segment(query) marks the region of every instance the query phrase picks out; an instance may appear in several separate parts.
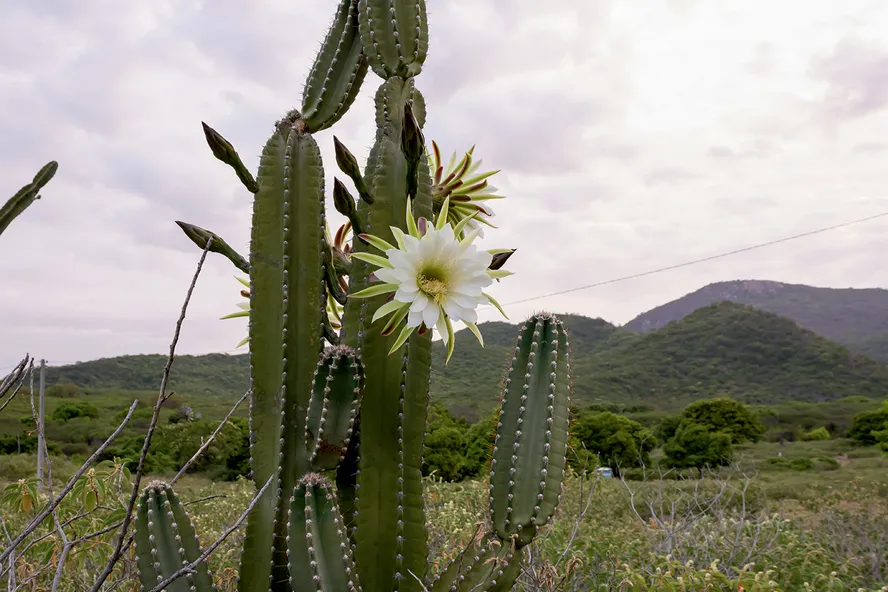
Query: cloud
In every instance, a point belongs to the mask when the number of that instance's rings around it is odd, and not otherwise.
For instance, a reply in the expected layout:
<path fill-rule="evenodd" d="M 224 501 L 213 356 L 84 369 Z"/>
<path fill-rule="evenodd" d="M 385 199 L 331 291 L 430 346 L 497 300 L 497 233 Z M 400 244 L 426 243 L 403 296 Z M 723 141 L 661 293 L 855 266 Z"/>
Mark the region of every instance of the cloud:
<path fill-rule="evenodd" d="M 481 247 L 518 247 L 508 266 L 517 273 L 492 288 L 503 303 L 643 273 L 884 210 L 887 179 L 880 158 L 888 128 L 888 50 L 874 41 L 888 25 L 888 7 L 864 2 L 710 3 L 682 0 L 629 3 L 565 0 L 541 10 L 537 1 L 512 0 L 507 11 L 495 0 L 457 0 L 430 4 L 430 54 L 417 83 L 429 106 L 426 134 L 447 153 L 474 149 L 507 199 L 495 203 L 497 229 L 486 232 Z M 5 7 L 0 47 L 0 193 L 12 194 L 51 158 L 61 166 L 41 198 L 0 237 L 0 372 L 27 352 L 55 363 L 131 353 L 165 352 L 199 253 L 173 222 L 180 219 L 214 230 L 245 255 L 248 251 L 252 201 L 231 170 L 211 156 L 199 125 L 204 120 L 231 141 L 254 172 L 275 120 L 300 103 L 303 84 L 334 12 L 331 0 L 114 3 L 109 0 L 84 0 L 75 4 L 35 0 Z M 876 221 L 770 248 L 507 307 L 513 321 L 541 308 L 599 316 L 618 323 L 710 282 L 743 277 L 825 285 L 878 286 L 888 237 Z M 210 254 L 192 300 L 180 343 L 181 353 L 230 351 L 247 330 L 244 320 L 218 320 L 240 301 L 237 272 L 224 258 Z M 356 103 L 333 129 L 316 134 L 326 166 L 328 193 L 334 176 L 333 134 L 364 161 L 374 138 L 373 96 L 381 80 L 370 73 Z M 497 319 L 495 309 L 485 309 L 481 320 Z"/>
<path fill-rule="evenodd" d="M 827 116 L 839 120 L 859 118 L 878 112 L 888 106 L 888 48 L 853 37 L 846 37 L 839 42 L 828 55 L 812 61 L 812 77 L 823 81 L 828 85 L 821 106 Z"/>

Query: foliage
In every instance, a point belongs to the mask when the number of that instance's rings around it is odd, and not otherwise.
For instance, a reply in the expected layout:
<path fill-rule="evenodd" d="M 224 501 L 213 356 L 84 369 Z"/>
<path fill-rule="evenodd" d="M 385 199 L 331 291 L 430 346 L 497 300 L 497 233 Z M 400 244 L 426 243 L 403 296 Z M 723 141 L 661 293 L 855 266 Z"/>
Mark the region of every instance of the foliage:
<path fill-rule="evenodd" d="M 67 422 L 72 419 L 77 418 L 89 418 L 94 419 L 99 417 L 99 411 L 96 407 L 85 401 L 81 400 L 63 403 L 54 409 L 50 417 L 56 421 Z"/>
<path fill-rule="evenodd" d="M 847 433 L 847 436 L 863 444 L 868 445 L 876 444 L 879 440 L 878 432 L 888 429 L 888 402 L 880 408 L 876 410 L 861 413 L 854 417 L 854 421 Z"/>
<path fill-rule="evenodd" d="M 713 399 L 697 401 L 685 408 L 681 415 L 682 420 L 700 425 L 714 432 L 722 432 L 730 436 L 733 445 L 747 441 L 756 442 L 760 440 L 765 428 L 754 413 L 744 404 L 726 397 L 718 397 Z"/>
<path fill-rule="evenodd" d="M 809 432 L 803 434 L 801 438 L 802 441 L 816 441 L 829 440 L 831 436 L 830 432 L 826 428 L 822 426 Z"/>
<path fill-rule="evenodd" d="M 639 423 L 620 415 L 608 412 L 593 412 L 582 416 L 574 422 L 571 432 L 577 443 L 590 453 L 598 456 L 601 464 L 613 468 L 615 476 L 619 477 L 621 469 L 649 464 L 650 460 L 649 454 L 655 444 L 653 435 Z"/>
<path fill-rule="evenodd" d="M 671 466 L 678 468 L 698 468 L 724 466 L 730 462 L 732 454 L 732 438 L 730 433 L 719 431 L 713 431 L 711 427 L 688 420 L 683 420 L 670 440 L 664 445 L 663 450 L 667 463 Z"/>
<path fill-rule="evenodd" d="M 867 466 L 868 459 L 861 459 L 842 469 L 822 472 L 816 467 L 803 472 L 761 465 L 758 479 L 748 482 L 736 474 L 730 481 L 710 472 L 692 488 L 687 481 L 650 479 L 624 484 L 612 478 L 595 482 L 572 475 L 566 478 L 562 505 L 556 520 L 537 538 L 527 567 L 516 587 L 517 592 L 577 592 L 591 590 L 626 590 L 656 592 L 663 590 L 736 592 L 742 584 L 744 590 L 788 592 L 859 590 L 878 592 L 888 580 L 887 558 L 871 552 L 874 547 L 888 543 L 888 459 L 875 459 L 879 465 Z M 429 561 L 435 574 L 467 544 L 476 522 L 487 516 L 487 480 L 446 483 L 426 477 L 424 484 L 430 544 Z M 188 476 L 175 486 L 203 542 L 213 540 L 234 522 L 252 497 L 252 487 L 246 479 L 223 484 Z M 115 532 L 91 536 L 72 550 L 58 591 L 81 592 L 89 588 L 95 576 L 89 567 L 101 563 Z M 50 589 L 61 544 L 49 519 L 34 536 L 49 536 L 29 548 L 20 562 L 19 581 L 34 577 L 34 590 Z M 238 529 L 210 558 L 211 572 L 220 592 L 233 592 L 243 531 Z M 101 530 L 113 512 L 100 508 L 77 521 L 79 537 Z M 791 461 L 796 453 L 818 455 L 837 442 L 788 443 L 783 449 Z M 15 532 L 30 516 L 3 503 L 0 512 L 11 532 Z M 133 561 L 128 555 L 113 576 L 124 580 L 118 589 L 135 589 Z M 64 521 L 84 511 L 82 495 L 64 501 L 59 514 Z M 107 491 L 102 503 L 113 506 L 114 480 L 101 477 Z M 754 446 L 762 456 L 770 453 L 771 444 L 763 441 Z M 70 469 L 55 458 L 53 466 L 64 472 Z M 672 554 L 660 551 L 671 540 Z M 694 511 L 692 503 L 707 509 L 704 513 Z M 0 567 L 0 581 L 7 582 Z M 666 513 L 672 513 L 672 528 Z"/>
<path fill-rule="evenodd" d="M 736 304 L 724 303 L 702 309 L 657 331 L 637 335 L 599 320 L 567 314 L 562 317 L 572 337 L 575 403 L 584 406 L 598 404 L 611 411 L 628 414 L 639 405 L 674 411 L 697 399 L 723 395 L 755 405 L 819 404 L 857 396 L 883 399 L 888 391 L 888 367 L 850 353 L 844 347 L 804 330 L 790 320 Z M 436 342 L 433 347 L 431 395 L 434 401 L 445 405 L 453 414 L 474 421 L 495 409 L 502 372 L 513 343 L 514 326 L 501 321 L 480 324 L 486 344 L 482 349 L 467 331 L 456 332 L 456 350 L 445 368 L 443 345 Z M 232 402 L 248 388 L 248 356 L 214 354 L 178 358 L 171 374 L 171 388 L 204 411 L 221 401 Z M 49 382 L 69 381 L 94 391 L 112 389 L 119 391 L 155 388 L 165 360 L 159 356 L 128 356 L 48 369 Z M 825 424 L 824 420 L 803 428 L 807 430 Z M 842 432 L 847 426 L 838 424 L 832 431 Z"/>

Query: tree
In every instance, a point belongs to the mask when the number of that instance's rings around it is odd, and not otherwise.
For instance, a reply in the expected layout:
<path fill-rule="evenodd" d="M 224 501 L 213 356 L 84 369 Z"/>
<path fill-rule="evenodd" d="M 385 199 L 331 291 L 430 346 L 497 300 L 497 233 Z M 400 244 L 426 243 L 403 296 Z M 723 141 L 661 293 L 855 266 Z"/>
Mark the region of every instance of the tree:
<path fill-rule="evenodd" d="M 822 441 L 829 440 L 831 436 L 829 432 L 826 427 L 822 426 L 818 428 L 806 433 L 802 434 L 801 439 L 803 441 Z"/>
<path fill-rule="evenodd" d="M 54 410 L 51 416 L 52 420 L 66 422 L 73 418 L 86 417 L 93 419 L 98 418 L 99 414 L 99 410 L 94 406 L 84 401 L 64 402 Z"/>
<path fill-rule="evenodd" d="M 888 430 L 888 404 L 886 404 L 876 410 L 864 412 L 855 415 L 851 426 L 847 433 L 848 437 L 853 439 L 862 444 L 869 445 L 877 444 L 880 441 L 876 433 Z"/>
<path fill-rule="evenodd" d="M 490 467 L 498 417 L 499 413 L 495 412 L 471 425 L 465 434 L 464 440 L 465 472 L 465 477 L 478 477 Z"/>
<path fill-rule="evenodd" d="M 639 423 L 624 416 L 608 412 L 601 412 L 581 416 L 573 425 L 571 432 L 577 443 L 585 447 L 588 452 L 599 455 L 602 463 L 613 468 L 615 477 L 620 477 L 620 467 L 633 467 L 650 462 L 649 453 L 655 445 L 653 434 Z"/>
<path fill-rule="evenodd" d="M 732 444 L 737 444 L 745 441 L 756 442 L 761 439 L 766 429 L 758 417 L 747 405 L 726 397 L 719 397 L 711 399 L 696 401 L 687 407 L 681 415 L 682 419 L 702 426 L 713 432 L 723 432 L 730 436 Z"/>
<path fill-rule="evenodd" d="M 447 481 L 459 481 L 464 477 L 465 465 L 465 458 L 462 453 L 464 431 L 450 426 L 437 428 L 426 435 L 424 446 L 425 450 L 423 456 L 423 473 L 427 475 L 434 473 L 437 477 Z"/>
<path fill-rule="evenodd" d="M 663 450 L 668 464 L 676 468 L 697 468 L 702 476 L 702 468 L 707 467 L 722 466 L 729 463 L 732 453 L 732 440 L 731 435 L 725 432 L 711 430 L 708 426 L 686 420 L 681 423 L 674 435 L 664 446 Z"/>
<path fill-rule="evenodd" d="M 663 445 L 671 439 L 675 434 L 682 420 L 682 416 L 680 414 L 676 415 L 668 415 L 663 417 L 656 425 L 653 432 L 655 437 L 660 444 Z"/>

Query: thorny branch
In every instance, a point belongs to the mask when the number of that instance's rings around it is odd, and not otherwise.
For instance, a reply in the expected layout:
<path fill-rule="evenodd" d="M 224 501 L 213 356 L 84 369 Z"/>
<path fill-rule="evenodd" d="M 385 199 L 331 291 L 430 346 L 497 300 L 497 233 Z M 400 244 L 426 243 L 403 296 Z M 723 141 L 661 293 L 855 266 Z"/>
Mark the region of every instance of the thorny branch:
<path fill-rule="evenodd" d="M 136 470 L 134 476 L 132 490 L 115 548 L 104 569 L 89 592 L 97 592 L 113 570 L 123 551 L 124 543 L 132 517 L 133 509 L 139 494 L 139 489 L 146 459 L 162 405 L 172 394 L 167 395 L 166 390 L 170 372 L 175 356 L 175 351 L 190 300 L 207 255 L 214 239 L 210 237 L 205 246 L 194 273 L 179 315 L 170 347 L 170 352 L 163 373 L 158 396 L 143 444 Z"/>

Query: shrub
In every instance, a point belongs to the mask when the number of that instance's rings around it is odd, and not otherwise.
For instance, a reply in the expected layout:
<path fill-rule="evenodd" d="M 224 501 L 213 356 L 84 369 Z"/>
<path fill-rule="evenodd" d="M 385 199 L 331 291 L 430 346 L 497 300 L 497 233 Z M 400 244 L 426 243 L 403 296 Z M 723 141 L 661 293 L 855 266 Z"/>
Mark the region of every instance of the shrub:
<path fill-rule="evenodd" d="M 801 441 L 822 441 L 829 440 L 831 436 L 830 432 L 824 427 L 822 426 L 809 432 L 805 433 L 801 436 Z"/>

